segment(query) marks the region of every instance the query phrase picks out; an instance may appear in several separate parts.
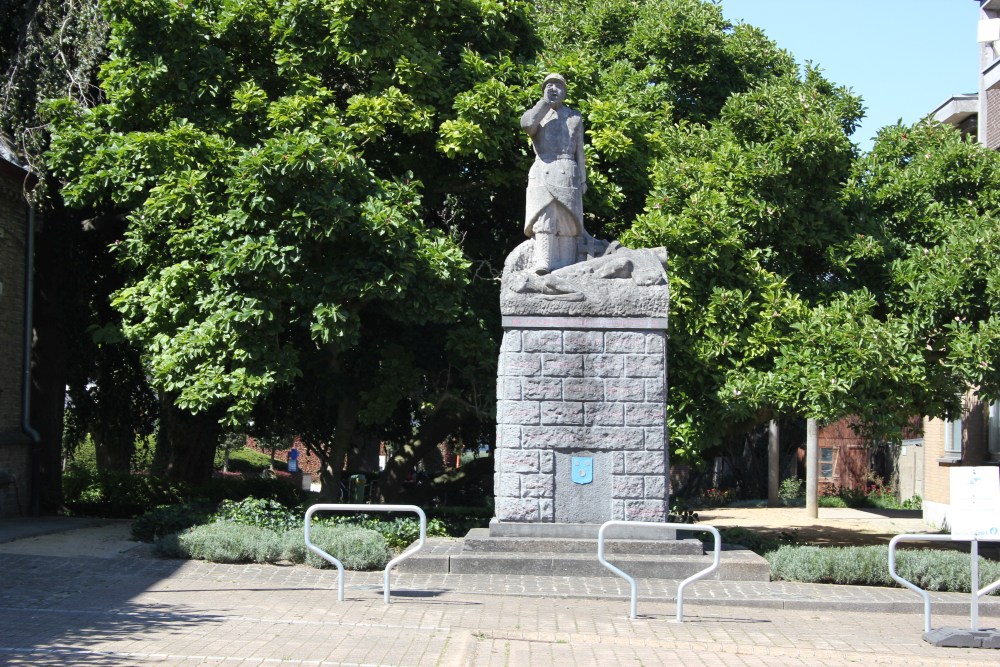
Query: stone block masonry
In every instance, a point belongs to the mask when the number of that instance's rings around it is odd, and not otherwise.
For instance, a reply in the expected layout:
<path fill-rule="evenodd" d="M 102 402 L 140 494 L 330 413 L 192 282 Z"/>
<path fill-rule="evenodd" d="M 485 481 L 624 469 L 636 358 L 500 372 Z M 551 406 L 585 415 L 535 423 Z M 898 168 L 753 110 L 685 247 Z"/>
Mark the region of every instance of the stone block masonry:
<path fill-rule="evenodd" d="M 520 318 L 514 323 L 506 322 L 498 369 L 497 447 L 495 480 L 496 518 L 504 522 L 600 523 L 609 520 L 666 521 L 668 513 L 669 467 L 666 439 L 666 319 L 557 318 Z M 592 482 L 583 485 L 573 482 L 572 458 L 585 456 L 593 462 Z"/>

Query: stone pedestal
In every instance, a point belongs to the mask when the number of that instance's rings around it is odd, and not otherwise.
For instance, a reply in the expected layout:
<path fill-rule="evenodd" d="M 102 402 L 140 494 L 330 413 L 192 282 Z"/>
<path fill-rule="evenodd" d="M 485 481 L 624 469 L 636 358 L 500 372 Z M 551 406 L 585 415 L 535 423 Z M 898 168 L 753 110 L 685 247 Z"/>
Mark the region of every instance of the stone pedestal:
<path fill-rule="evenodd" d="M 495 482 L 496 519 L 500 522 L 523 522 L 597 524 L 610 520 L 666 521 L 668 513 L 668 457 L 665 427 L 666 379 L 666 317 L 577 317 L 510 315 L 504 317 L 504 335 L 499 362 L 496 465 Z"/>

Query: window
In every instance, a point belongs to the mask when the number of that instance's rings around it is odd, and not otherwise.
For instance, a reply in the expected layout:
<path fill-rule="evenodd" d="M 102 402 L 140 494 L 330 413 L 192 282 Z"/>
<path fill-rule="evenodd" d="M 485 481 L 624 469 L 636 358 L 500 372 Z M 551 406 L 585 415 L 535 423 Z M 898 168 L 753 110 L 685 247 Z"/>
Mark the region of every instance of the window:
<path fill-rule="evenodd" d="M 962 419 L 955 420 L 945 420 L 944 447 L 944 452 L 952 454 L 961 454 L 962 450 Z"/>
<path fill-rule="evenodd" d="M 820 448 L 819 473 L 820 478 L 829 479 L 833 477 L 834 467 L 834 455 L 833 448 L 827 447 Z"/>

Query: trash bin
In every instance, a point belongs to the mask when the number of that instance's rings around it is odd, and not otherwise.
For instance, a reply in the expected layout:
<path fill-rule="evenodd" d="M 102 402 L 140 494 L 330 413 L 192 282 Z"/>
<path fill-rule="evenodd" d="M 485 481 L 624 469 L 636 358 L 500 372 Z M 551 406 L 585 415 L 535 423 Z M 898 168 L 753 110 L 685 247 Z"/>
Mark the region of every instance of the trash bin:
<path fill-rule="evenodd" d="M 356 474 L 349 477 L 348 492 L 350 503 L 364 503 L 365 499 L 366 476 L 362 474 Z"/>

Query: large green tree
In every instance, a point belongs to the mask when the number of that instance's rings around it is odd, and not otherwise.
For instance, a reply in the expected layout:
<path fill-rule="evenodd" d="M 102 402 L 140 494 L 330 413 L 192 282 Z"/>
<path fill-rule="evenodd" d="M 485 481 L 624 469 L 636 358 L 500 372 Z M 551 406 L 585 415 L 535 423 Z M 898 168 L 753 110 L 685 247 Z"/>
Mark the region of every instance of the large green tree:
<path fill-rule="evenodd" d="M 590 227 L 621 235 L 628 245 L 668 247 L 671 288 L 670 389 L 668 412 L 671 444 L 677 459 L 697 461 L 710 449 L 780 414 L 827 419 L 856 414 L 874 435 L 895 435 L 913 414 L 944 415 L 957 410 L 957 396 L 973 385 L 989 396 L 996 392 L 996 280 L 988 267 L 996 221 L 996 153 L 963 140 L 955 130 L 929 124 L 884 130 L 870 155 L 861 155 L 850 138 L 862 113 L 861 101 L 848 89 L 830 83 L 815 67 L 800 67 L 753 26 L 728 24 L 719 4 L 695 0 L 605 1 L 576 3 L 538 2 L 538 26 L 546 43 L 540 61 L 567 74 L 587 123 L 591 188 L 585 201 Z"/>
<path fill-rule="evenodd" d="M 831 278 L 831 248 L 849 235 L 850 222 L 842 210 L 839 197 L 857 152 L 849 137 L 861 115 L 861 102 L 846 89 L 831 84 L 815 69 L 804 69 L 753 26 L 729 24 L 718 4 L 692 0 L 660 0 L 645 3 L 614 0 L 576 3 L 565 10 L 558 2 L 538 2 L 540 31 L 546 42 L 542 62 L 567 74 L 587 122 L 590 189 L 585 203 L 590 225 L 633 245 L 668 247 L 671 300 L 669 427 L 675 460 L 699 461 L 703 451 L 750 429 L 785 406 L 743 385 L 758 386 L 757 373 L 774 371 L 778 350 L 811 302 L 837 293 L 844 285 Z"/>
<path fill-rule="evenodd" d="M 519 2 L 368 2 L 256 0 L 177 3 L 164 0 L 109 0 L 104 7 L 111 27 L 110 60 L 102 71 L 101 85 L 108 102 L 89 109 L 67 100 L 51 107 L 57 130 L 49 157 L 66 183 L 62 195 L 74 206 L 126 217 L 129 228 L 115 252 L 130 279 L 115 296 L 126 336 L 141 345 L 152 381 L 161 393 L 166 413 L 161 426 L 171 451 L 162 458 L 169 476 L 195 480 L 209 474 L 219 419 L 235 424 L 280 413 L 287 428 L 313 433 L 309 444 L 325 456 L 327 488 L 336 489 L 344 454 L 360 421 L 381 424 L 408 404 L 404 421 L 412 432 L 432 416 L 489 406 L 468 398 L 469 383 L 484 382 L 454 368 L 475 368 L 490 346 L 483 322 L 470 308 L 470 266 L 458 242 L 467 229 L 490 242 L 481 204 L 506 183 L 519 151 L 502 150 L 511 140 L 505 130 L 521 100 L 500 81 L 516 68 L 512 54 L 532 55 L 534 45 Z M 475 133 L 477 153 L 459 157 L 453 142 L 470 143 Z M 488 90 L 513 98 L 504 103 Z"/>

